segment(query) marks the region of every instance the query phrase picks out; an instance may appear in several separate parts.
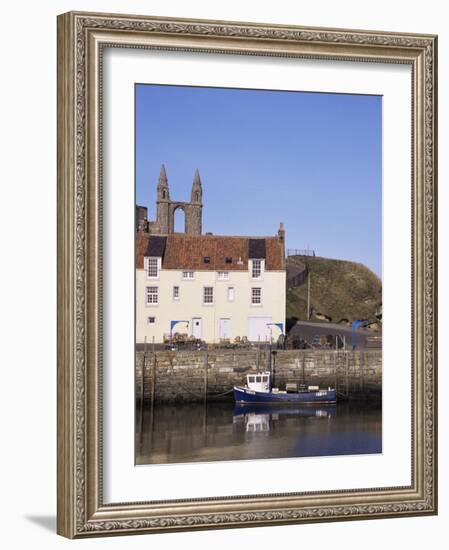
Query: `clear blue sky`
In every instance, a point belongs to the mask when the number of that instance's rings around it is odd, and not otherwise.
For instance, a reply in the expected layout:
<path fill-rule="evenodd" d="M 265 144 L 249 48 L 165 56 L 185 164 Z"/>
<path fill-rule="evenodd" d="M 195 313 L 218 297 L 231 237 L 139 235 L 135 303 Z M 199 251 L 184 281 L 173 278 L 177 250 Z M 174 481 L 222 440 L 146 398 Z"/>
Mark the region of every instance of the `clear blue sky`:
<path fill-rule="evenodd" d="M 138 84 L 136 88 L 136 202 L 148 207 L 150 220 L 155 218 L 156 187 L 161 164 L 165 163 L 172 200 L 189 201 L 195 169 L 199 169 L 203 186 L 203 231 L 232 235 L 275 235 L 281 221 L 285 223 L 287 248 L 306 248 L 308 244 L 320 256 L 362 262 L 381 277 L 381 140 L 382 98 L 377 96 L 208 88 Z"/>

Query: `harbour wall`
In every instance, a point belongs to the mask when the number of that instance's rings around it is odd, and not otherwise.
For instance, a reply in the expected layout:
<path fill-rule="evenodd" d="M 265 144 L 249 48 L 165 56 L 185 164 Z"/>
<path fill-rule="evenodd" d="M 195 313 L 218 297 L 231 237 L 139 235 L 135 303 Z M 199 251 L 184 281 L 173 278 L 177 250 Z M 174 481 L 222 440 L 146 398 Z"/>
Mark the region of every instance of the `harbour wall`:
<path fill-rule="evenodd" d="M 173 402 L 196 402 L 226 399 L 232 399 L 232 386 L 245 384 L 247 374 L 269 370 L 270 358 L 269 349 L 257 349 L 239 350 L 222 349 L 203 351 L 161 351 L 149 352 L 137 351 L 136 356 L 136 398 L 168 403 Z M 284 390 L 287 382 L 292 383 L 336 387 L 340 398 L 355 399 L 380 399 L 382 388 L 382 350 L 353 351 L 313 350 L 276 350 L 271 356 L 273 379 L 273 386 Z"/>

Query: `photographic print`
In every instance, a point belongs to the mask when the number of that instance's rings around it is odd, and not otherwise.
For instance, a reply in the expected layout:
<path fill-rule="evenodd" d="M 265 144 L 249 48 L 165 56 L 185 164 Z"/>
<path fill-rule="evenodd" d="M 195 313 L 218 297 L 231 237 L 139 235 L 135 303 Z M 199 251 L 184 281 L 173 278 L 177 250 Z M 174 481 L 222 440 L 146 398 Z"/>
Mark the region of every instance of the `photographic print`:
<path fill-rule="evenodd" d="M 382 96 L 291 91 L 180 86 L 140 83 L 135 85 L 135 448 L 137 465 L 382 453 Z"/>

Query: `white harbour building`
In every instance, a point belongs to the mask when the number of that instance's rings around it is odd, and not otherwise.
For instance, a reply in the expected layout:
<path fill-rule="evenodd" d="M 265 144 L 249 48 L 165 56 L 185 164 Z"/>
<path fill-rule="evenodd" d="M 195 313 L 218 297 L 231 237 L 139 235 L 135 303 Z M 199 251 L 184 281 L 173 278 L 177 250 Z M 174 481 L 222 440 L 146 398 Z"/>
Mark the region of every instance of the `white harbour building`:
<path fill-rule="evenodd" d="M 136 207 L 136 342 L 161 343 L 177 333 L 183 333 L 208 343 L 231 342 L 238 338 L 254 342 L 278 338 L 285 330 L 286 293 L 285 244 L 285 231 L 282 224 L 275 236 L 261 237 L 202 235 L 198 230 L 201 226 L 202 189 L 198 171 L 193 182 L 192 203 L 175 203 L 169 199 L 168 184 L 164 168 L 162 168 L 158 188 L 158 218 L 160 218 L 162 197 L 166 205 L 164 219 L 148 222 L 145 208 Z M 172 217 L 176 208 L 183 208 L 186 214 L 186 233 L 175 233 Z M 189 210 L 193 212 L 194 222 L 188 218 Z"/>

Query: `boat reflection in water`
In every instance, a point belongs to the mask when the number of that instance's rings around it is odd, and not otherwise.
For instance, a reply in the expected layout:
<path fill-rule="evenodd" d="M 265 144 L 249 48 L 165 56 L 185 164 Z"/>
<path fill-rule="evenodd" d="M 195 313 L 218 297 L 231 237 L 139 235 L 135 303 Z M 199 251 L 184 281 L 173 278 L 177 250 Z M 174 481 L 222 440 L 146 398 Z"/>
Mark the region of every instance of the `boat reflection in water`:
<path fill-rule="evenodd" d="M 271 430 L 277 421 L 282 421 L 283 417 L 308 418 L 320 418 L 329 420 L 336 415 L 336 405 L 320 406 L 281 406 L 271 405 L 267 406 L 261 405 L 254 405 L 236 404 L 233 415 L 233 424 L 236 426 L 244 426 L 247 433 L 267 432 Z"/>
<path fill-rule="evenodd" d="M 371 404 L 367 402 L 354 403 L 340 401 L 337 405 L 257 404 L 236 404 L 231 401 L 220 402 L 181 404 L 157 404 L 154 408 L 148 404 L 136 412 L 136 463 L 140 465 L 197 462 L 298 457 L 305 456 L 326 456 L 369 453 L 378 453 L 382 451 L 381 437 L 382 417 L 381 403 Z"/>

